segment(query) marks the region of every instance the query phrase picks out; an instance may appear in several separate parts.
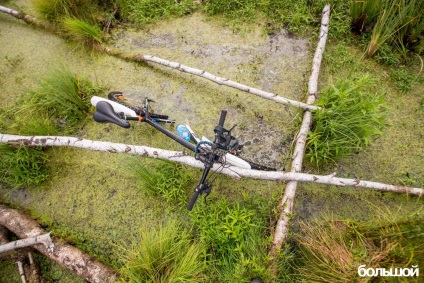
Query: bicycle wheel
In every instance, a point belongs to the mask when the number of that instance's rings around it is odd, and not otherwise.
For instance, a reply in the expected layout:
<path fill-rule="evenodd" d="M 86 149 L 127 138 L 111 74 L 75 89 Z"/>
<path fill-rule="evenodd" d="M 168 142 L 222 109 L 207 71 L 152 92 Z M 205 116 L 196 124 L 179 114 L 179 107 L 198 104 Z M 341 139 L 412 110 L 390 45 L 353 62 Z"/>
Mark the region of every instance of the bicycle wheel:
<path fill-rule="evenodd" d="M 267 171 L 277 171 L 276 168 L 274 168 L 258 164 L 253 162 L 240 157 L 241 156 L 237 156 L 241 159 L 247 162 L 252 167 L 250 168 L 254 170 Z"/>

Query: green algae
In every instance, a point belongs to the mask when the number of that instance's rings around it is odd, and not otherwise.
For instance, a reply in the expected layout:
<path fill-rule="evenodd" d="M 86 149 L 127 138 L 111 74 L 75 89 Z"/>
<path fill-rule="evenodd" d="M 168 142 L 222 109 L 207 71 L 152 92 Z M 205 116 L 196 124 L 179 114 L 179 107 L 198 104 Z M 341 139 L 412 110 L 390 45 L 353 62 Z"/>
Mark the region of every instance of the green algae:
<path fill-rule="evenodd" d="M 11 260 L 4 260 L 0 261 L 0 271 L 2 275 L 0 279 L 0 283 L 15 283 L 20 281 L 20 277 L 18 269 L 16 264 Z"/>

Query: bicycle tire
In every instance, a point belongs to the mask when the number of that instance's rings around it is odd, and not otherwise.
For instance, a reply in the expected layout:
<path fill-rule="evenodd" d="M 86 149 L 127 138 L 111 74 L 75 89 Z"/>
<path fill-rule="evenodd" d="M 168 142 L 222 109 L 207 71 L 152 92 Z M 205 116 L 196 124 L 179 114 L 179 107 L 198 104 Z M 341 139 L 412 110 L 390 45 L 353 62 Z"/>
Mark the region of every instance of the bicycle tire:
<path fill-rule="evenodd" d="M 241 156 L 236 156 L 243 160 L 247 162 L 252 167 L 250 168 L 254 170 L 267 171 L 277 171 L 276 168 L 274 168 L 258 164 L 253 162 L 240 157 Z"/>
<path fill-rule="evenodd" d="M 136 112 L 136 114 L 140 116 L 144 116 L 145 115 L 145 111 L 143 109 L 134 107 L 126 104 L 124 103 L 119 99 L 116 97 L 120 94 L 122 94 L 122 92 L 110 92 L 108 95 L 108 99 L 115 102 L 125 106 L 132 110 Z M 169 118 L 169 116 L 168 115 L 164 115 L 152 113 L 149 113 L 151 118 L 165 119 L 165 120 Z"/>

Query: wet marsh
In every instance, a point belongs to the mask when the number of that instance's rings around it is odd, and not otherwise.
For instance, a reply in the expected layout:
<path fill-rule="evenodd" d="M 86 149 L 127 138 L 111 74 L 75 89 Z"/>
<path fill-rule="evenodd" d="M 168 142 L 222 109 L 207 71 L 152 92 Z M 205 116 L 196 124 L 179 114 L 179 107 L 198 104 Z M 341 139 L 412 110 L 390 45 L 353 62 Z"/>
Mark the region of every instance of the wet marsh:
<path fill-rule="evenodd" d="M 63 65 L 75 72 L 85 76 L 105 90 L 103 96 L 114 90 L 124 91 L 129 102 L 139 105 L 146 95 L 158 102 L 152 105 L 157 113 L 168 114 L 179 123 L 189 123 L 197 134 L 211 137 L 221 109 L 228 109 L 226 126 L 237 124 L 236 133 L 246 143 L 244 157 L 261 164 L 275 166 L 280 170 L 289 169 L 292 141 L 297 131 L 299 111 L 252 95 L 224 87 L 194 76 L 164 67 L 151 64 L 134 64 L 81 48 L 54 35 L 31 27 L 5 14 L 0 14 L 0 107 L 10 107 L 38 85 L 38 81 L 52 70 Z M 13 190 L 1 185 L 1 200 L 27 210 L 50 230 L 102 261 L 118 269 L 123 246 L 128 247 L 144 222 L 159 223 L 167 218 L 180 219 L 184 223 L 190 223 L 185 211 L 140 191 L 136 179 L 128 172 L 129 160 L 137 158 L 129 155 L 97 152 L 71 148 L 49 148 L 49 180 L 40 186 Z M 218 19 L 207 17 L 199 12 L 182 18 L 162 21 L 143 29 L 117 28 L 111 35 L 111 45 L 127 52 L 152 55 L 193 67 L 292 99 L 303 102 L 316 38 L 298 38 L 284 31 L 268 36 L 260 26 L 241 33 L 235 33 Z M 388 118 L 390 126 L 372 146 L 326 170 L 322 174 L 337 171 L 338 176 L 424 187 L 424 107 L 422 100 L 424 84 L 420 83 L 409 94 L 399 94 L 391 80 L 390 71 L 370 60 L 359 64 L 358 72 L 372 72 L 387 94 L 387 102 L 391 111 Z M 422 200 L 414 197 L 387 194 L 361 189 L 335 187 L 313 184 L 301 184 L 295 203 L 294 232 L 298 228 L 296 222 L 332 214 L 338 217 L 367 219 L 375 213 L 371 204 L 389 207 L 394 210 L 401 206 L 413 210 L 422 207 Z M 94 108 L 74 135 L 87 139 L 145 145 L 160 148 L 182 150 L 180 146 L 144 124 L 135 124 L 129 131 L 110 124 L 96 124 L 91 118 Z M 236 180 L 220 175 L 208 200 L 212 202 L 220 196 L 235 201 L 252 202 L 253 196 L 268 202 L 270 216 L 266 225 L 272 227 L 276 218 L 273 208 L 283 193 L 284 183 L 246 179 Z M 347 56 L 339 55 L 345 51 L 330 40 L 325 55 L 320 85 L 325 86 L 336 76 L 350 71 L 347 61 L 354 62 L 360 51 L 356 48 L 347 49 Z M 201 170 L 186 168 L 193 188 L 201 175 Z M 315 172 L 316 168 L 306 165 L 305 172 Z"/>

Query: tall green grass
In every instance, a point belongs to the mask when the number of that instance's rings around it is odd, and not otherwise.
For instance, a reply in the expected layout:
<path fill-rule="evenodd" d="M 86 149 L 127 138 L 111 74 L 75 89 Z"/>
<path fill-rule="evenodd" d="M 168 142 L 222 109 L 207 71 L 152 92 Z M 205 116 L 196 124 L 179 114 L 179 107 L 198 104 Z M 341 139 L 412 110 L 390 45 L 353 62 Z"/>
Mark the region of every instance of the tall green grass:
<path fill-rule="evenodd" d="M 8 112 L 9 119 L 14 122 L 8 127 L 12 132 L 20 134 L 55 134 L 59 132 L 66 133 L 71 132 L 77 128 L 85 119 L 90 108 L 90 97 L 100 91 L 99 87 L 93 85 L 88 79 L 80 77 L 65 68 L 54 70 L 49 76 L 47 76 L 41 81 L 39 87 L 35 90 L 30 92 L 27 96 L 11 109 Z"/>
<path fill-rule="evenodd" d="M 363 222 L 352 220 L 332 220 L 321 222 L 301 223 L 301 232 L 298 236 L 298 241 L 304 266 L 298 269 L 306 282 L 357 282 L 359 278 L 357 271 L 360 265 L 366 265 L 366 268 L 385 268 L 388 272 L 389 268 L 409 268 L 413 265 L 420 265 L 424 260 L 424 215 L 415 213 L 408 215 L 394 214 L 388 211 L 381 214 L 380 218 L 375 221 Z M 387 282 L 388 277 L 375 277 L 371 282 Z M 402 282 L 396 280 L 392 282 Z"/>
<path fill-rule="evenodd" d="M 270 282 L 270 275 L 267 270 L 266 263 L 267 257 L 266 228 L 261 213 L 253 208 L 240 204 L 231 204 L 226 199 L 222 199 L 206 205 L 204 202 L 198 201 L 193 211 L 190 215 L 191 219 L 196 231 L 195 238 L 205 243 L 207 247 L 208 255 L 207 259 L 209 263 L 208 273 L 212 282 L 249 282 L 254 278 L 260 278 L 266 282 Z"/>
<path fill-rule="evenodd" d="M 104 36 L 100 28 L 85 21 L 74 17 L 67 17 L 62 20 L 62 26 L 67 35 L 74 40 L 95 49 L 104 42 Z"/>
<path fill-rule="evenodd" d="M 317 105 L 323 108 L 313 112 L 313 122 L 311 130 L 308 135 L 306 149 L 306 156 L 312 164 L 319 166 L 324 166 L 341 158 L 358 152 L 371 143 L 375 137 L 381 135 L 383 130 L 386 125 L 385 120 L 386 115 L 383 100 L 384 96 L 369 92 L 373 83 L 369 76 L 364 76 L 355 80 L 345 79 L 338 80 L 335 84 L 328 87 L 322 90 Z"/>
<path fill-rule="evenodd" d="M 132 173 L 137 179 L 139 183 L 140 189 L 148 194 L 161 197 L 168 202 L 179 204 L 185 204 L 188 200 L 187 190 L 191 180 L 191 176 L 183 166 L 174 162 L 168 161 L 157 161 L 154 163 L 150 162 L 145 158 L 141 159 L 136 159 L 130 162 L 129 166 Z"/>
<path fill-rule="evenodd" d="M 46 165 L 48 157 L 41 148 L 31 147 L 14 147 L 0 143 L 0 180 L 15 188 L 39 184 L 48 178 L 48 171 Z"/>
<path fill-rule="evenodd" d="M 352 24 L 354 29 L 359 32 L 371 32 L 366 53 L 368 57 L 371 57 L 386 43 L 397 47 L 399 52 L 405 56 L 409 50 L 420 52 L 424 51 L 424 2 L 420 0 L 377 0 L 373 1 L 369 0 L 361 1 L 355 0 L 352 4 L 351 8 Z"/>
<path fill-rule="evenodd" d="M 385 0 L 355 0 L 351 2 L 351 6 L 350 11 L 352 19 L 352 27 L 354 31 L 361 32 L 369 31 L 375 23 L 376 19 L 380 12 L 381 6 Z"/>
<path fill-rule="evenodd" d="M 40 15 L 47 20 L 56 24 L 61 22 L 62 18 L 67 17 L 74 17 L 91 22 L 95 21 L 93 16 L 96 12 L 96 1 L 88 0 L 33 0 L 33 5 L 35 9 Z"/>
<path fill-rule="evenodd" d="M 204 282 L 205 279 L 203 273 L 204 269 L 203 258 L 205 251 L 204 247 L 201 241 L 190 239 L 190 233 L 185 230 L 175 222 L 170 222 L 158 226 L 154 225 L 145 225 L 140 231 L 137 239 L 134 239 L 132 246 L 129 251 L 124 251 L 127 255 L 124 260 L 124 264 L 120 271 L 122 282 L 136 283 L 141 282 L 170 283 L 176 283 L 180 282 L 193 283 Z"/>

